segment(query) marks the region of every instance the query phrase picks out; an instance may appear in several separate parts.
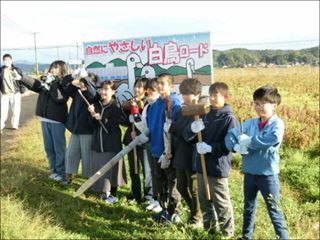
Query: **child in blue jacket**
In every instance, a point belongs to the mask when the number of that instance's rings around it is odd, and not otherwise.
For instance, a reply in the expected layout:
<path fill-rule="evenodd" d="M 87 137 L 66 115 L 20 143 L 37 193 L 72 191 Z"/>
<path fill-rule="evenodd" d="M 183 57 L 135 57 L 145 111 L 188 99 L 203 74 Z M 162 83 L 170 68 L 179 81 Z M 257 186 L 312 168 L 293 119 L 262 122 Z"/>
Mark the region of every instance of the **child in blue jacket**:
<path fill-rule="evenodd" d="M 257 89 L 253 95 L 253 106 L 259 117 L 251 119 L 244 122 L 242 126 L 230 130 L 225 139 L 227 148 L 236 151 L 243 155 L 244 191 L 244 201 L 243 224 L 242 234 L 244 239 L 252 239 L 255 213 L 257 205 L 257 197 L 258 191 L 260 191 L 267 206 L 268 211 L 277 236 L 281 239 L 288 239 L 288 234 L 284 217 L 280 205 L 280 186 L 278 177 L 279 171 L 279 148 L 283 138 L 284 132 L 284 123 L 274 112 L 276 108 L 281 102 L 281 97 L 276 88 L 269 86 L 264 86 Z"/>
<path fill-rule="evenodd" d="M 154 171 L 156 184 L 159 189 L 159 198 L 160 204 L 163 209 L 153 220 L 159 221 L 164 220 L 168 223 L 172 222 L 177 223 L 180 219 L 177 209 L 177 207 L 180 201 L 180 195 L 176 187 L 177 182 L 176 175 L 176 171 L 171 164 L 172 156 L 171 152 L 167 152 L 166 146 L 170 147 L 171 143 L 165 136 L 170 138 L 169 133 L 170 124 L 176 120 L 177 113 L 181 106 L 181 103 L 178 95 L 171 92 L 173 88 L 173 78 L 170 74 L 164 73 L 159 75 L 158 80 L 158 89 L 160 96 L 153 104 L 148 107 L 146 120 L 149 131 L 149 141 L 151 154 L 154 159 Z"/>

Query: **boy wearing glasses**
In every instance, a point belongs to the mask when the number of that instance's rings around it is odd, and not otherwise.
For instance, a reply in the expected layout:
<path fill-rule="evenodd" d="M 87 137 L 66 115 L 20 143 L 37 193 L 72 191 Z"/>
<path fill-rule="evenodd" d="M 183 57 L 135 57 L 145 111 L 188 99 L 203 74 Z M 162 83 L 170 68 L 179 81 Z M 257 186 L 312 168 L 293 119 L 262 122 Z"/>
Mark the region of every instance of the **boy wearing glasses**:
<path fill-rule="evenodd" d="M 273 225 L 277 236 L 281 239 L 288 239 L 288 234 L 284 217 L 280 205 L 280 185 L 278 177 L 279 171 L 279 150 L 284 134 L 284 122 L 275 114 L 275 110 L 281 101 L 281 97 L 276 88 L 269 86 L 264 86 L 257 89 L 253 94 L 254 108 L 258 115 L 258 118 L 250 119 L 244 122 L 242 127 L 234 128 L 230 130 L 225 139 L 227 148 L 236 151 L 243 155 L 244 191 L 244 202 L 243 223 L 242 234 L 244 239 L 252 239 L 255 213 L 257 205 L 257 196 L 259 190 L 264 199 Z"/>

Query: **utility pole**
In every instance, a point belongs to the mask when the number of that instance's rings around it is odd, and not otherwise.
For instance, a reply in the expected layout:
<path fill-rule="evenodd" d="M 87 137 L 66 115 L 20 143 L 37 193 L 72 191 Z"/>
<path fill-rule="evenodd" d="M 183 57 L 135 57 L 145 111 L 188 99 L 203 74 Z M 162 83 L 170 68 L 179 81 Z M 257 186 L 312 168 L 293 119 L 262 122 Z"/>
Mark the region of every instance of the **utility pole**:
<path fill-rule="evenodd" d="M 37 51 L 36 38 L 36 34 L 40 33 L 38 32 L 33 32 L 34 38 L 34 44 L 35 58 L 36 72 L 36 76 L 38 75 L 39 71 L 38 64 L 37 55 Z"/>

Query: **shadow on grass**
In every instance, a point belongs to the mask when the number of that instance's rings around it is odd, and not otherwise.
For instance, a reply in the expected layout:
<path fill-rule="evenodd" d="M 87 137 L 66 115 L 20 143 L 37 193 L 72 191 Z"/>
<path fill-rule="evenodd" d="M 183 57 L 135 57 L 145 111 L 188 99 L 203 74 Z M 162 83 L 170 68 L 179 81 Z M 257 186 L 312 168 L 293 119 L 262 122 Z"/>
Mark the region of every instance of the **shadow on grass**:
<path fill-rule="evenodd" d="M 25 208 L 35 212 L 41 211 L 46 213 L 45 215 L 51 217 L 51 222 L 62 227 L 67 231 L 81 234 L 86 237 L 93 238 L 106 238 L 111 239 L 122 238 L 151 238 L 152 232 L 158 231 L 157 227 L 150 218 L 150 214 L 145 212 L 139 207 L 135 205 L 131 206 L 124 200 L 124 194 L 119 190 L 120 201 L 112 205 L 108 205 L 97 196 L 91 193 L 87 193 L 79 198 L 73 198 L 73 194 L 80 185 L 81 181 L 67 186 L 63 186 L 53 181 L 48 179 L 48 173 L 42 169 L 34 167 L 24 163 L 18 163 L 11 162 L 2 162 L 1 167 L 2 182 L 1 187 L 2 195 L 13 194 L 19 199 L 24 201 Z M 16 173 L 11 172 L 16 170 Z"/>

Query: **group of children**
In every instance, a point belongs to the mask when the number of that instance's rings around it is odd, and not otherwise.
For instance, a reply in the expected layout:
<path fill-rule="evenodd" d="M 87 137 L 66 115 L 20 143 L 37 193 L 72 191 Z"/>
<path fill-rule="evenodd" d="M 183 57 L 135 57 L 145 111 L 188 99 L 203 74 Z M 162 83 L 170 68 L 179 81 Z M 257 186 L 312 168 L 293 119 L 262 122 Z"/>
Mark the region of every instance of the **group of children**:
<path fill-rule="evenodd" d="M 138 126 L 142 123 L 149 130 L 148 141 L 145 145 L 135 147 L 128 155 L 132 195 L 127 197 L 139 203 L 148 199 L 147 209 L 157 212 L 153 219 L 158 222 L 171 223 L 179 223 L 179 205 L 182 197 L 190 210 L 189 225 L 193 227 L 202 227 L 210 233 L 215 233 L 219 227 L 224 237 L 234 238 L 234 218 L 228 183 L 230 173 L 232 153 L 237 152 L 243 156 L 244 190 L 243 239 L 252 239 L 258 190 L 262 193 L 277 236 L 284 240 L 288 238 L 285 220 L 279 205 L 280 195 L 278 175 L 279 171 L 279 149 L 284 133 L 284 122 L 277 117 L 274 111 L 282 99 L 276 88 L 264 86 L 256 90 L 253 95 L 253 106 L 259 116 L 239 124 L 232 112 L 230 105 L 226 104 L 229 94 L 229 87 L 224 82 L 216 82 L 209 87 L 209 97 L 210 111 L 199 119 L 182 115 L 182 107 L 199 103 L 202 85 L 198 80 L 191 78 L 185 79 L 180 85 L 179 89 L 181 96 L 172 92 L 174 85 L 173 78 L 170 74 L 164 73 L 153 79 L 138 78 L 134 85 L 134 98 L 121 106 L 116 100 L 114 81 L 103 81 L 99 90 L 95 88 L 97 77 L 83 70 L 77 70 L 70 76 L 65 71 L 65 62 L 57 61 L 51 64 L 48 76 L 53 76 L 54 80 L 48 84 L 35 79 L 26 78 L 22 80 L 28 88 L 39 93 L 37 108 L 37 115 L 41 117 L 44 142 L 51 172 L 50 178 L 61 182 L 70 183 L 73 175 L 77 173 L 80 159 L 82 160 L 82 175 L 88 177 L 95 173 L 122 149 L 122 144 L 127 145 L 140 134 Z M 109 204 L 117 201 L 117 187 L 126 184 L 125 166 L 122 159 L 94 184 L 92 189 L 101 193 L 101 197 Z M 204 178 L 207 175 L 211 200 L 207 200 L 205 193 L 207 187 L 204 183 Z M 70 141 L 66 150 L 65 137 L 65 126 L 71 133 Z M 144 187 L 142 194 L 139 168 L 143 169 Z M 206 174 L 202 172 L 201 155 L 205 157 Z M 120 125 L 128 127 L 122 141 Z M 69 112 L 66 103 L 69 96 L 73 99 Z M 198 142 L 197 134 L 201 132 L 203 141 Z M 80 79 L 76 85 L 76 79 Z"/>

